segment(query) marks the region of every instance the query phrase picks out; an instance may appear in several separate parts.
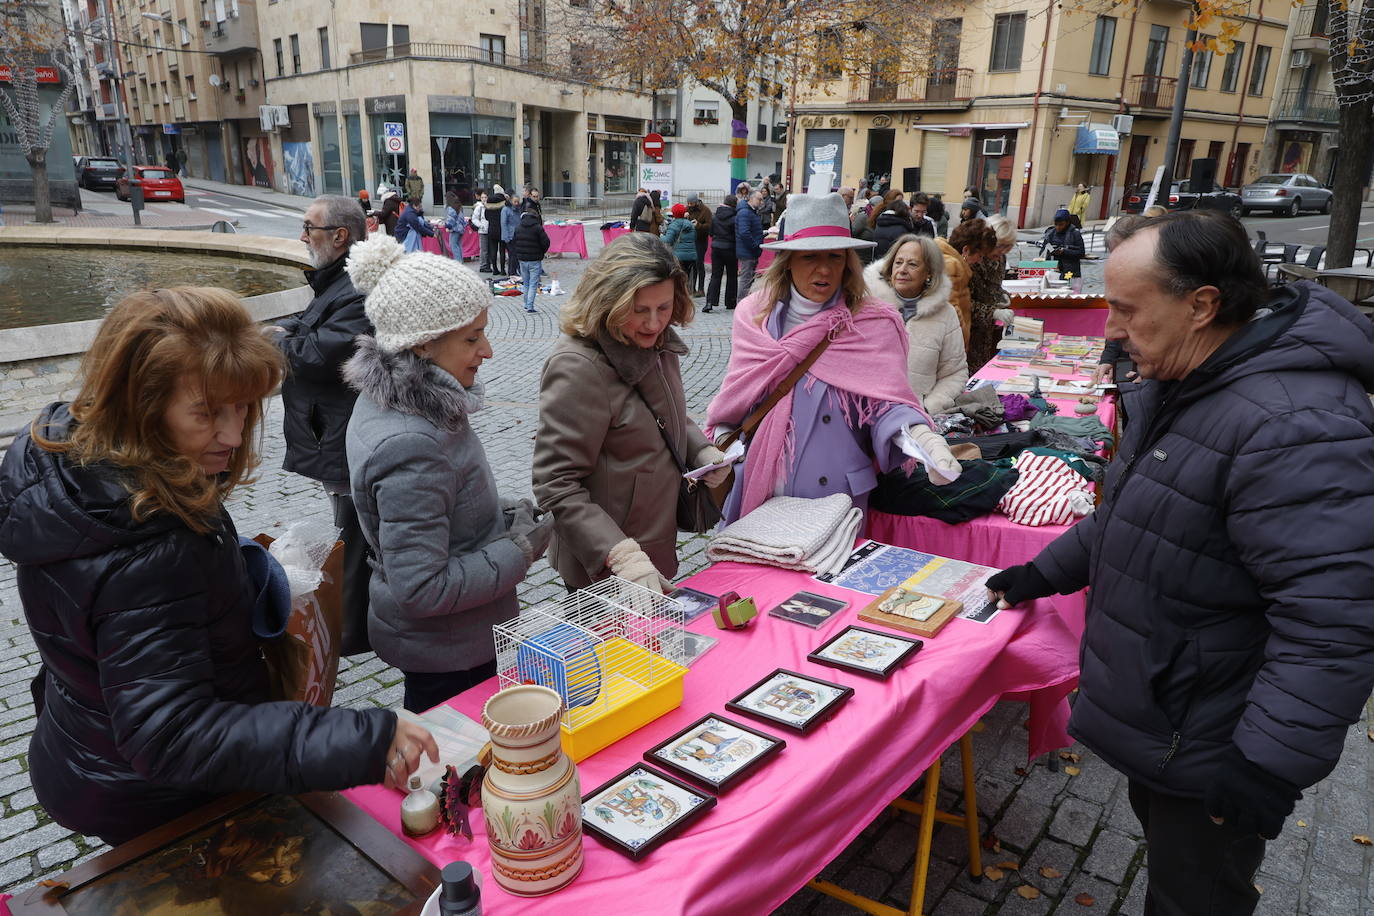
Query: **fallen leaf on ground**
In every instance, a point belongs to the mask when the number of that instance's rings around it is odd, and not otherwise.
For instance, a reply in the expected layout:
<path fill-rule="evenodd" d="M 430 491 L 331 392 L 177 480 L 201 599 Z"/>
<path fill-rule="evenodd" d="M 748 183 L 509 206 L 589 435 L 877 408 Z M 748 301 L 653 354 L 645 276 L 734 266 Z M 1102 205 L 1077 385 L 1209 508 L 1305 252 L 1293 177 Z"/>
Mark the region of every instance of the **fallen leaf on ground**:
<path fill-rule="evenodd" d="M 1027 775 L 1027 771 L 1026 768 L 1017 766 L 1019 767 L 1014 768 L 1014 773 L 1018 776 L 1023 777 Z"/>
<path fill-rule="evenodd" d="M 1081 772 L 1081 768 L 1074 766 L 1065 766 L 1063 769 L 1066 774 L 1070 776 L 1078 776 Z"/>
<path fill-rule="evenodd" d="M 1374 841 L 1368 835 L 1355 835 L 1353 839 L 1355 843 L 1365 846 L 1369 846 L 1374 845 Z"/>
<path fill-rule="evenodd" d="M 1058 754 L 1059 758 L 1062 760 L 1074 763 L 1080 762 L 1082 756 L 1077 753 L 1065 750 L 1061 750 Z"/>
<path fill-rule="evenodd" d="M 1077 904 L 1086 907 L 1092 907 L 1096 902 L 1094 897 L 1087 893 L 1079 893 L 1074 899 Z"/>
<path fill-rule="evenodd" d="M 1302 827 L 1307 827 L 1308 823 L 1304 820 L 1299 819 L 1297 822 L 1297 826 Z"/>
<path fill-rule="evenodd" d="M 1039 869 L 1039 874 L 1043 877 L 1050 879 L 1056 879 L 1063 876 L 1062 872 L 1050 866 L 1044 866 Z"/>
<path fill-rule="evenodd" d="M 1015 871 L 1019 870 L 1019 863 L 1013 860 L 1010 860 L 998 863 L 994 866 L 999 869 L 1006 870 Z"/>
<path fill-rule="evenodd" d="M 1005 876 L 1004 872 L 998 868 L 991 866 L 989 866 L 984 869 L 983 876 L 992 881 L 999 881 Z"/>
<path fill-rule="evenodd" d="M 1041 896 L 1041 892 L 1033 886 L 1027 884 L 1019 886 L 1016 890 L 1016 893 L 1023 898 L 1029 900 L 1036 899 Z"/>
<path fill-rule="evenodd" d="M 980 844 L 984 850 L 1000 851 L 1000 842 L 994 833 L 988 832 L 980 839 Z"/>
<path fill-rule="evenodd" d="M 38 885 L 44 887 L 65 889 L 69 887 L 69 883 L 64 881 L 58 881 L 50 879 L 46 879 L 38 882 Z"/>

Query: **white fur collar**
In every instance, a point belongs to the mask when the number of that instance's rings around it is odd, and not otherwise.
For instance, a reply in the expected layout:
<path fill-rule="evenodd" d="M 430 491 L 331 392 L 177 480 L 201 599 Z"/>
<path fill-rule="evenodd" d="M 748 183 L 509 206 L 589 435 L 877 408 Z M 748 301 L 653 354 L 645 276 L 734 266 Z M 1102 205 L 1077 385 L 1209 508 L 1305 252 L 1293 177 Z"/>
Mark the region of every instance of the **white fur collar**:
<path fill-rule="evenodd" d="M 925 318 L 935 314 L 940 308 L 949 306 L 952 284 L 948 274 L 942 274 L 940 281 L 917 301 L 915 318 Z M 870 295 L 889 303 L 901 313 L 902 303 L 895 290 L 881 275 L 881 262 L 875 262 L 865 268 L 864 275 Z"/>

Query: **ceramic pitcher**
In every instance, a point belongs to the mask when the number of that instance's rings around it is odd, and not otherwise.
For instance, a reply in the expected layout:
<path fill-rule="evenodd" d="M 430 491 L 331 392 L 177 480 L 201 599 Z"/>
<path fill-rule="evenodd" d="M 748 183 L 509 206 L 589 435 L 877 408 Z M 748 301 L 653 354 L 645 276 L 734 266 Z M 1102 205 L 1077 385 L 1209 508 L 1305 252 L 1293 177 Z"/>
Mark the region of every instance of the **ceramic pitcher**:
<path fill-rule="evenodd" d="M 560 718 L 564 705 L 559 693 L 538 685 L 518 685 L 501 690 L 486 702 L 481 718 L 492 739 L 492 758 L 482 785 L 482 804 L 495 880 L 510 894 L 533 897 L 556 891 L 571 882 L 582 871 L 583 859 L 580 785 L 576 767 L 563 751 L 560 739 Z"/>

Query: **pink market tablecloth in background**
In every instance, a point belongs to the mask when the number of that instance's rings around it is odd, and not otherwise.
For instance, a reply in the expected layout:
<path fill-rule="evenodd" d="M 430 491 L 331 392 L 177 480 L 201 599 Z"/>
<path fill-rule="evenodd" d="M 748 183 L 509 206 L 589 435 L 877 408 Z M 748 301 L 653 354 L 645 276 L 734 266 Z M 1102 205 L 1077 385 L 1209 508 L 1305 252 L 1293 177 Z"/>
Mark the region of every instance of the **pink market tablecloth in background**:
<path fill-rule="evenodd" d="M 1108 313 L 1107 309 L 1093 308 L 1016 308 L 1016 315 L 1043 320 L 1045 332 L 1071 336 L 1103 337 Z"/>
<path fill-rule="evenodd" d="M 609 246 L 615 239 L 632 231 L 629 227 L 622 227 L 621 228 L 603 229 L 601 231 L 603 242 L 603 246 Z"/>
<path fill-rule="evenodd" d="M 550 239 L 550 247 L 547 255 L 551 256 L 563 253 L 574 253 L 585 260 L 588 256 L 585 232 L 584 224 L 556 225 L 547 222 L 544 227 Z"/>
<path fill-rule="evenodd" d="M 457 859 L 469 860 L 487 876 L 482 903 L 488 914 L 591 913 L 633 916 L 647 914 L 769 913 L 838 855 L 878 814 L 1004 695 L 1030 702 L 1032 755 L 1067 744 L 1065 696 L 1077 680 L 1077 635 L 1046 602 L 1001 612 L 987 625 L 956 619 L 885 682 L 807 662 L 805 655 L 855 620 L 871 596 L 817 583 L 804 574 L 745 564 L 719 563 L 683 583 L 715 595 L 733 589 L 755 598 L 761 613 L 746 631 L 716 631 L 708 614 L 689 626 L 721 640 L 686 675 L 682 706 L 578 765 L 584 795 L 641 759 L 644 752 L 708 713 L 719 713 L 785 739 L 786 749 L 721 797 L 715 809 L 636 863 L 587 836 L 585 870 L 570 886 L 545 898 L 526 899 L 510 896 L 493 882 L 481 814 L 475 812 L 473 841 L 438 835 L 406 841 L 439 866 Z M 803 735 L 725 712 L 724 703 L 780 666 L 855 688 L 855 693 L 830 720 Z M 765 615 L 767 610 L 803 588 L 842 598 L 851 606 L 816 630 Z M 400 792 L 376 786 L 351 790 L 345 794 L 399 836 Z M 493 679 L 455 698 L 450 704 L 475 719 L 497 687 Z"/>
<path fill-rule="evenodd" d="M 436 236 L 422 239 L 422 250 L 444 256 L 450 256 L 449 231 L 442 226 L 436 228 Z M 468 231 L 463 234 L 462 245 L 462 252 L 464 259 L 477 258 L 480 254 L 480 238 L 478 233 L 474 231 Z"/>
<path fill-rule="evenodd" d="M 764 249 L 756 265 L 755 274 L 763 273 L 772 263 L 776 257 L 776 251 L 769 249 Z M 709 265 L 712 261 L 711 254 L 712 249 L 708 244 L 706 252 L 705 263 Z"/>

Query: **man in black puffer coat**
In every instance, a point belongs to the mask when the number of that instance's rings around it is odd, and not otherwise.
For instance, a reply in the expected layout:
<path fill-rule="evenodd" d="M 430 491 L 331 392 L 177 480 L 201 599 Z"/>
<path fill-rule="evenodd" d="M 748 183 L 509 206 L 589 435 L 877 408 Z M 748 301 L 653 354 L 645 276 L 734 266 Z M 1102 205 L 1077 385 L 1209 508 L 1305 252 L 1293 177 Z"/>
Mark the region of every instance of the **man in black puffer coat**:
<path fill-rule="evenodd" d="M 309 248 L 315 269 L 304 272 L 315 296 L 301 316 L 277 321 L 283 332 L 275 339 L 290 368 L 282 384 L 283 432 L 287 443 L 283 469 L 319 481 L 330 498 L 344 547 L 343 622 L 340 654 L 351 655 L 371 651 L 366 628 L 370 571 L 366 557 L 367 548 L 352 504 L 345 444 L 346 430 L 358 394 L 342 381 L 341 366 L 354 354 L 356 337 L 374 333 L 364 310 L 364 297 L 354 287 L 344 268 L 351 245 L 366 238 L 366 223 L 354 200 L 339 196 L 321 196 L 307 210 L 301 239 Z"/>
<path fill-rule="evenodd" d="M 1353 307 L 1324 288 L 1304 283 L 1270 292 L 1240 224 L 1212 211 L 1184 211 L 1118 230 L 1107 265 L 1108 338 L 1120 340 L 1144 379 L 1128 405 L 1132 421 L 1105 480 L 1101 506 L 1026 565 L 1001 572 L 987 583 L 1009 603 L 1091 585 L 1071 734 L 1129 777 L 1130 801 L 1146 832 L 1150 878 L 1146 907 L 1160 913 L 1252 913 L 1259 896 L 1251 882 L 1268 838 L 1276 838 L 1301 791 L 1330 774 L 1374 684 L 1374 415 L 1367 392 L 1374 390 L 1374 326 Z"/>
<path fill-rule="evenodd" d="M 208 533 L 198 534 L 169 512 L 157 513 L 138 523 L 131 518 L 129 493 L 117 470 L 104 463 L 82 467 L 35 445 L 25 430 L 7 452 L 0 475 L 0 552 L 16 564 L 19 596 L 44 665 L 32 686 L 38 719 L 29 748 L 29 771 L 37 798 L 57 823 L 115 844 L 128 840 L 220 795 L 240 790 L 286 793 L 343 788 L 382 781 L 397 719 L 393 711 L 328 709 L 292 702 L 267 703 L 267 673 L 252 626 L 254 596 L 232 523 L 224 512 Z M 48 407 L 37 421 L 49 439 L 66 441 L 75 425 L 64 403 Z"/>
<path fill-rule="evenodd" d="M 733 310 L 736 305 L 738 260 L 736 254 L 736 231 L 737 199 L 734 195 L 727 195 L 722 205 L 717 208 L 710 229 L 710 251 L 712 267 L 704 312 L 712 312 L 720 300 L 722 274 L 725 278 L 725 303 L 727 309 Z"/>

